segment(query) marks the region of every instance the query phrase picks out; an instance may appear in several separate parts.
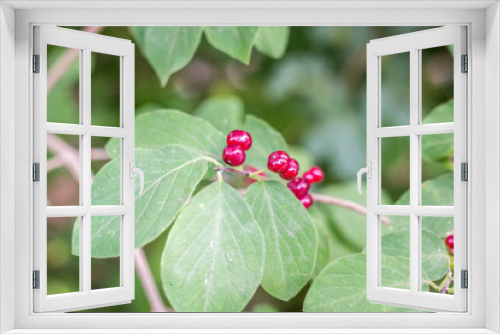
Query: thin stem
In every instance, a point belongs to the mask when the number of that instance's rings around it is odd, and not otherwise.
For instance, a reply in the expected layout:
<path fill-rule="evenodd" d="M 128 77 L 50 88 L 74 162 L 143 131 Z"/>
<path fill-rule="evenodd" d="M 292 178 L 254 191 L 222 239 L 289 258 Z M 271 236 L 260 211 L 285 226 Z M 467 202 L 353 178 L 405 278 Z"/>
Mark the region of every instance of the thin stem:
<path fill-rule="evenodd" d="M 262 178 L 246 170 L 240 170 L 232 168 L 226 167 L 225 167 L 221 165 L 214 168 L 215 170 L 223 172 L 231 173 L 254 179 L 261 181 L 262 181 Z"/>
<path fill-rule="evenodd" d="M 437 285 L 432 281 L 425 281 L 425 283 L 426 283 L 434 289 L 438 291 L 439 291 L 439 289 L 438 285 Z"/>
<path fill-rule="evenodd" d="M 266 172 L 270 169 L 266 168 L 265 169 L 259 170 L 250 174 L 249 177 L 251 177 L 258 176 L 258 175 Z"/>
<path fill-rule="evenodd" d="M 448 289 L 452 280 L 452 272 L 449 268 L 448 270 L 447 275 L 443 280 L 440 285 L 438 291 L 441 293 L 448 293 L 449 291 Z"/>
<path fill-rule="evenodd" d="M 47 78 L 47 94 L 52 89 L 64 74 L 71 65 L 77 58 L 79 54 L 80 50 L 78 49 L 67 49 L 57 60 L 51 67 L 48 73 Z M 99 33 L 103 28 L 103 26 L 90 26 L 84 28 L 83 31 L 88 32 L 95 33 Z"/>
<path fill-rule="evenodd" d="M 136 271 L 144 289 L 145 294 L 149 302 L 151 312 L 174 312 L 174 310 L 167 308 L 164 303 L 158 290 L 153 276 L 148 263 L 144 250 L 140 248 L 135 251 L 135 257 Z"/>
<path fill-rule="evenodd" d="M 80 179 L 80 173 L 79 152 L 74 148 L 55 135 L 49 134 L 47 136 L 47 147 L 56 157 L 53 159 L 58 159 L 59 163 L 65 166 L 70 172 L 77 183 Z M 55 164 L 51 163 L 51 167 Z"/>
<path fill-rule="evenodd" d="M 342 207 L 349 210 L 362 214 L 366 216 L 367 212 L 366 208 L 363 206 L 353 202 L 331 196 L 313 193 L 309 193 L 315 201 L 321 203 Z M 383 215 L 381 219 L 384 224 L 388 225 L 392 224 L 391 223 L 390 219 L 384 216 Z M 238 191 L 241 195 L 245 194 L 247 189 L 238 189 Z"/>
<path fill-rule="evenodd" d="M 311 195 L 314 201 L 321 203 L 342 207 L 367 216 L 367 211 L 366 207 L 351 201 L 342 199 L 336 197 L 320 194 L 313 193 L 309 195 Z M 384 224 L 388 225 L 392 224 L 389 218 L 381 215 L 381 220 Z"/>

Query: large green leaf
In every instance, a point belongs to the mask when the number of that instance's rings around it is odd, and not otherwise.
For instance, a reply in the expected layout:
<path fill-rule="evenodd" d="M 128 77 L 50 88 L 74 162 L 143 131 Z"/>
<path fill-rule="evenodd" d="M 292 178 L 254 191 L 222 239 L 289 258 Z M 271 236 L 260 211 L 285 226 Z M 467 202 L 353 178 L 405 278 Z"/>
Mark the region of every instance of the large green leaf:
<path fill-rule="evenodd" d="M 276 181 L 254 182 L 246 192 L 245 197 L 251 208 L 257 221 L 262 229 L 264 235 L 266 250 L 264 273 L 261 286 L 269 293 L 280 300 L 288 300 L 295 296 L 308 281 L 314 269 L 317 249 L 317 238 L 314 226 L 307 211 L 284 184 Z"/>
<path fill-rule="evenodd" d="M 201 40 L 203 27 L 185 26 L 152 26 L 148 27 L 129 27 L 140 49 L 155 71 L 162 85 L 165 86 L 171 74 L 181 69 L 187 65 L 192 58 Z"/>
<path fill-rule="evenodd" d="M 225 53 L 231 57 L 237 59 L 243 63 L 248 65 L 250 61 L 251 51 L 254 44 L 258 29 L 258 27 L 244 26 L 205 26 L 205 34 L 209 43 L 215 48 Z"/>
<path fill-rule="evenodd" d="M 422 265 L 424 280 L 434 281 L 443 277 L 449 268 L 450 266 L 449 258 L 443 242 L 438 236 L 433 233 L 426 230 L 422 230 L 422 243 L 421 247 L 422 251 Z M 390 233 L 382 237 L 382 254 L 393 256 L 405 257 L 409 259 L 410 253 L 410 234 L 408 230 Z"/>
<path fill-rule="evenodd" d="M 321 209 L 327 214 L 340 238 L 352 248 L 360 252 L 366 245 L 366 216 L 343 207 L 321 204 Z M 366 196 L 358 194 L 356 183 L 351 182 L 341 184 L 331 185 L 320 189 L 319 192 L 323 194 L 351 201 L 362 206 L 366 206 Z M 391 229 L 385 225 L 382 225 L 382 232 L 385 233 Z M 382 195 L 385 201 L 389 202 L 387 194 L 382 190 Z M 366 193 L 366 187 L 363 185 L 363 194 Z"/>
<path fill-rule="evenodd" d="M 454 151 L 454 136 L 452 132 L 451 134 L 443 134 L 422 136 L 422 157 L 427 160 L 437 160 L 450 157 Z M 454 100 L 452 99 L 435 107 L 423 120 L 423 124 L 428 124 L 448 122 L 453 122 L 454 118 Z"/>
<path fill-rule="evenodd" d="M 135 153 L 136 160 L 135 165 L 143 170 L 145 175 L 144 186 L 144 193 L 139 196 L 139 187 L 136 183 L 135 221 L 135 247 L 138 248 L 153 240 L 169 227 L 180 210 L 185 206 L 207 169 L 207 164 L 203 157 L 196 153 L 181 146 L 175 145 L 169 145 L 159 149 L 137 149 Z M 120 256 L 120 216 L 92 216 L 92 257 L 109 257 Z M 92 205 L 102 205 L 120 201 L 120 158 L 116 158 L 104 166 L 96 175 L 92 185 Z M 79 251 L 79 224 L 75 223 L 72 252 L 77 255 Z M 135 182 L 139 182 L 137 177 Z"/>
<path fill-rule="evenodd" d="M 421 190 L 422 196 L 422 200 L 425 205 L 436 206 L 453 206 L 453 188 L 453 174 L 448 173 L 434 179 L 423 182 Z M 433 233 L 442 238 L 445 238 L 449 233 L 453 231 L 453 218 L 449 217 L 422 217 L 422 229 Z M 408 228 L 407 222 L 407 218 L 394 217 L 392 224 L 395 231 L 400 230 L 404 230 Z M 407 191 L 396 201 L 395 205 L 409 205 L 410 201 L 409 195 L 409 191 Z"/>
<path fill-rule="evenodd" d="M 318 242 L 318 249 L 316 257 L 315 266 L 313 273 L 313 277 L 316 277 L 323 269 L 327 265 L 333 260 L 335 251 L 334 238 L 332 235 L 333 234 L 330 228 L 329 228 L 327 220 L 322 211 L 316 206 L 313 206 L 308 209 L 316 230 Z"/>
<path fill-rule="evenodd" d="M 255 45 L 257 50 L 266 55 L 277 59 L 283 57 L 288 41 L 290 28 L 286 26 L 261 26 L 258 31 Z"/>
<path fill-rule="evenodd" d="M 198 107 L 194 113 L 198 117 L 204 119 L 213 125 L 218 130 L 225 134 L 227 134 L 233 130 L 243 128 L 244 108 L 242 100 L 236 96 L 232 95 L 227 96 L 216 96 L 206 100 Z"/>
<path fill-rule="evenodd" d="M 135 140 L 136 148 L 158 148 L 170 144 L 179 144 L 187 147 L 207 155 L 219 158 L 225 145 L 225 136 L 217 130 L 208 122 L 180 111 L 168 109 L 163 109 L 145 113 L 137 117 L 135 121 Z M 115 157 L 119 155 L 120 140 L 116 138 L 112 138 L 105 147 L 111 157 Z"/>
<path fill-rule="evenodd" d="M 412 310 L 396 307 L 370 303 L 366 298 L 366 254 L 357 254 L 338 259 L 329 264 L 319 275 L 311 286 L 304 302 L 304 312 L 412 312 Z M 395 257 L 383 255 L 383 263 L 390 266 L 388 267 L 383 266 L 382 270 L 386 274 L 386 268 L 388 274 L 382 276 L 382 285 L 384 286 L 408 289 L 410 284 L 404 278 L 409 276 L 409 260 L 403 257 Z"/>
<path fill-rule="evenodd" d="M 454 100 L 452 99 L 435 107 L 423 120 L 423 124 L 428 124 L 448 122 L 454 122 Z"/>
<path fill-rule="evenodd" d="M 269 154 L 279 150 L 288 151 L 288 146 L 282 135 L 266 122 L 252 115 L 247 115 L 245 119 L 244 130 L 251 134 L 253 142 L 251 149 L 246 152 L 246 159 L 245 163 L 250 165 L 259 169 L 267 167 L 267 162 Z"/>
<path fill-rule="evenodd" d="M 161 267 L 163 288 L 175 310 L 181 312 L 240 312 L 252 297 L 261 281 L 264 267 L 264 242 L 262 232 L 254 218 L 251 210 L 240 194 L 228 184 L 219 180 L 213 183 L 198 193 L 187 207 L 181 212 L 169 234 L 162 258 Z"/>

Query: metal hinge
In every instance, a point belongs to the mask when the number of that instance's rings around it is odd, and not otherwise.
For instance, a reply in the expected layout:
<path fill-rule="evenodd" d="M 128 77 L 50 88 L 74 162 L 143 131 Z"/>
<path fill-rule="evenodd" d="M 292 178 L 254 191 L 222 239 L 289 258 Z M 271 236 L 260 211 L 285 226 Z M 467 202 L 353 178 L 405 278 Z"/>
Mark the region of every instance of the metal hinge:
<path fill-rule="evenodd" d="M 467 289 L 468 287 L 468 271 L 466 270 L 461 270 L 461 288 L 463 289 Z"/>
<path fill-rule="evenodd" d="M 33 281 L 32 285 L 33 289 L 39 289 L 40 287 L 40 271 L 38 270 L 34 270 L 32 276 L 32 281 Z"/>
<path fill-rule="evenodd" d="M 32 180 L 35 182 L 39 182 L 40 180 L 40 164 L 38 163 L 34 163 L 33 165 L 33 169 L 32 171 L 33 175 Z"/>
<path fill-rule="evenodd" d="M 461 163 L 461 181 L 468 181 L 468 164 L 466 163 Z"/>
<path fill-rule="evenodd" d="M 468 56 L 464 54 L 462 55 L 461 56 L 461 73 L 468 73 Z"/>
<path fill-rule="evenodd" d="M 33 73 L 40 73 L 40 55 L 38 54 L 34 54 L 33 57 Z"/>

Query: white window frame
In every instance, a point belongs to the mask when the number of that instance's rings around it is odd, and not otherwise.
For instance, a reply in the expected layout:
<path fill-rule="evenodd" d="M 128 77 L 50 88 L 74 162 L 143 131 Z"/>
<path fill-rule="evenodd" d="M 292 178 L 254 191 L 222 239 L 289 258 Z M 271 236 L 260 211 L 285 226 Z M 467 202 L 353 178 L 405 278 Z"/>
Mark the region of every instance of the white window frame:
<path fill-rule="evenodd" d="M 135 234 L 135 196 L 133 167 L 135 150 L 134 64 L 134 45 L 128 40 L 57 27 L 41 25 L 34 27 L 34 53 L 39 56 L 39 72 L 33 75 L 34 162 L 39 164 L 39 181 L 33 184 L 34 217 L 33 222 L 34 237 L 33 268 L 39 272 L 38 289 L 34 289 L 34 312 L 71 311 L 128 303 L 134 298 L 135 292 L 134 254 Z M 79 267 L 79 291 L 75 292 L 47 295 L 47 221 L 48 217 L 76 217 L 80 218 Z M 79 124 L 72 124 L 47 122 L 47 45 L 51 45 L 79 50 L 80 73 L 79 78 Z M 47 206 L 47 134 L 58 134 L 75 135 L 79 137 L 79 177 L 80 199 L 78 206 Z M 120 258 L 120 285 L 116 287 L 92 290 L 91 281 L 91 224 L 92 216 L 120 216 Z M 119 80 L 120 97 L 119 126 L 113 127 L 91 125 L 91 60 L 92 52 L 110 55 L 118 58 L 120 63 Z M 92 136 L 120 138 L 120 203 L 116 205 L 91 205 L 91 142 Z"/>
<path fill-rule="evenodd" d="M 500 218 L 500 136 L 499 132 L 500 86 L 500 13 L 497 1 L 372 1 L 300 1 L 290 2 L 278 1 L 256 2 L 241 1 L 221 4 L 215 1 L 200 2 L 100 1 L 7 1 L 0 3 L 0 70 L 0 180 L 3 184 L 0 188 L 0 294 L 0 331 L 16 333 L 35 333 L 43 329 L 51 333 L 77 333 L 76 329 L 85 329 L 89 333 L 120 332 L 141 333 L 157 331 L 167 333 L 180 332 L 179 328 L 191 329 L 183 332 L 235 333 L 239 328 L 243 332 L 275 333 L 288 331 L 298 333 L 353 333 L 414 333 L 418 327 L 420 333 L 494 333 L 500 331 L 500 261 L 500 231 L 498 222 Z M 470 46 L 469 105 L 468 125 L 470 161 L 469 202 L 468 214 L 471 242 L 468 248 L 469 287 L 468 292 L 469 307 L 467 313 L 395 314 L 198 314 L 33 314 L 31 282 L 32 260 L 28 261 L 32 243 L 31 176 L 32 106 L 28 98 L 31 94 L 31 30 L 35 24 L 84 25 L 346 25 L 360 26 L 391 25 L 435 26 L 457 24 L 468 26 Z M 489 259 L 486 267 L 485 256 Z"/>
<path fill-rule="evenodd" d="M 461 270 L 467 270 L 467 182 L 461 180 L 461 163 L 467 163 L 467 129 L 466 125 L 467 105 L 467 73 L 462 73 L 462 55 L 467 55 L 466 26 L 451 25 L 446 27 L 442 27 L 373 40 L 367 46 L 367 160 L 371 175 L 367 180 L 367 298 L 372 302 L 435 311 L 449 311 L 464 312 L 467 308 L 467 290 L 461 288 Z M 433 217 L 452 217 L 454 221 L 454 236 L 456 243 L 454 251 L 454 265 L 455 289 L 453 295 L 421 291 L 422 281 L 421 247 L 422 239 L 421 218 L 426 216 Z M 453 68 L 454 88 L 454 120 L 448 123 L 422 124 L 422 50 L 449 45 L 454 46 Z M 423 135 L 454 134 L 454 204 L 450 206 L 429 206 L 422 203 L 421 187 L 422 181 L 421 139 Z M 379 218 L 383 215 L 407 216 L 409 220 L 410 248 L 410 256 L 409 289 L 398 289 L 382 286 L 381 239 L 381 222 Z M 382 127 L 383 105 L 381 99 L 381 92 L 384 85 L 381 73 L 382 57 L 402 53 L 409 53 L 409 125 Z M 382 138 L 405 137 L 409 139 L 410 171 L 410 201 L 409 205 L 381 205 Z"/>

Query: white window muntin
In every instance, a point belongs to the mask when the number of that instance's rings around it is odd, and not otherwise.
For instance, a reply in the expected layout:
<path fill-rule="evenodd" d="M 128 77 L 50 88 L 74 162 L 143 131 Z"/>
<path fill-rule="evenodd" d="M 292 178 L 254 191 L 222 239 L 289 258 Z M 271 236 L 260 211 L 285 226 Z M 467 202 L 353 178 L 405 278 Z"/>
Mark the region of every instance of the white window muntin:
<path fill-rule="evenodd" d="M 68 311 L 129 302 L 134 298 L 134 213 L 134 179 L 130 177 L 129 169 L 134 160 L 134 46 L 130 41 L 56 27 L 39 26 L 34 28 L 34 53 L 40 55 L 40 72 L 33 75 L 34 107 L 34 162 L 40 163 L 40 182 L 34 183 L 34 270 L 40 270 L 40 289 L 34 289 L 34 312 L 61 311 Z M 55 295 L 47 295 L 47 217 L 80 217 L 80 292 Z M 80 124 L 47 123 L 47 45 L 53 45 L 80 50 Z M 80 139 L 80 206 L 55 207 L 47 206 L 46 154 L 48 133 L 78 135 Z M 90 220 L 92 215 L 121 215 L 120 251 L 120 286 L 115 288 L 91 290 L 91 229 Z M 103 53 L 120 57 L 120 126 L 115 128 L 91 125 L 91 52 Z M 121 196 L 120 205 L 91 206 L 91 136 L 99 136 L 121 138 L 120 163 Z"/>
<path fill-rule="evenodd" d="M 467 54 L 466 35 L 466 27 L 450 26 L 371 41 L 367 46 L 367 160 L 372 166 L 372 177 L 367 180 L 367 296 L 370 301 L 384 304 L 418 308 L 426 310 L 467 311 L 467 290 L 460 289 L 460 271 L 467 269 L 467 182 L 461 182 L 460 163 L 467 162 L 467 124 L 466 120 L 467 100 L 467 75 L 461 72 L 461 54 Z M 455 242 L 454 265 L 455 286 L 454 295 L 445 295 L 420 291 L 421 281 L 421 233 L 420 220 L 421 216 L 453 217 Z M 454 123 L 422 124 L 421 113 L 421 50 L 448 45 L 454 45 Z M 454 206 L 423 206 L 421 200 L 421 135 L 454 133 Z M 410 217 L 410 290 L 400 290 L 380 286 L 381 278 L 381 250 L 380 215 L 406 215 Z M 410 52 L 410 126 L 381 127 L 381 56 L 403 52 Z M 395 206 L 381 205 L 381 138 L 397 136 L 410 136 L 410 206 Z"/>

